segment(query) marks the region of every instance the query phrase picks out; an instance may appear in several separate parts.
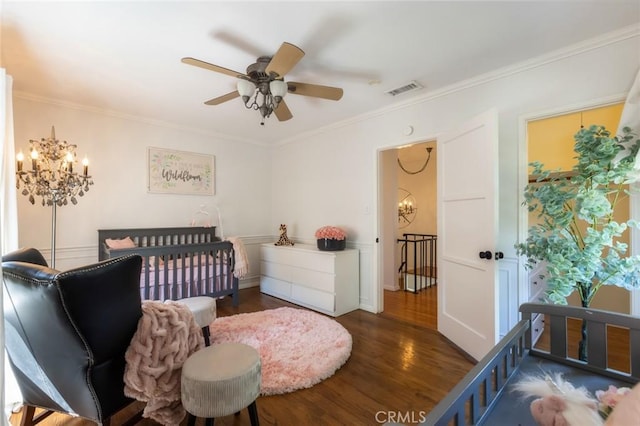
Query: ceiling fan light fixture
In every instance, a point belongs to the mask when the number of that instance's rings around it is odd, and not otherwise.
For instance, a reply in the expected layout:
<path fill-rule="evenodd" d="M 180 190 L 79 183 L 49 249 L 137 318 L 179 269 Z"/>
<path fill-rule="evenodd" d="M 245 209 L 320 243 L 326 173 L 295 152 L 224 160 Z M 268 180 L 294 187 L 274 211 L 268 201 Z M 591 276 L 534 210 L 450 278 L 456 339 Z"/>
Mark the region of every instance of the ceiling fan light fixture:
<path fill-rule="evenodd" d="M 217 72 L 236 78 L 236 90 L 221 96 L 206 101 L 204 105 L 218 105 L 240 96 L 245 107 L 259 112 L 262 118 L 261 124 L 274 113 L 279 121 L 287 121 L 293 117 L 284 99 L 285 95 L 289 92 L 299 95 L 308 96 L 337 101 L 342 98 L 342 89 L 334 87 L 305 83 L 286 83 L 283 78 L 298 62 L 304 55 L 304 51 L 290 43 L 284 41 L 274 56 L 259 56 L 255 63 L 249 65 L 246 70 L 246 74 L 190 57 L 182 58 L 182 62 L 191 65 Z"/>
<path fill-rule="evenodd" d="M 254 94 L 256 90 L 256 86 L 253 82 L 243 79 L 238 79 L 237 85 L 237 89 L 245 104 L 246 104 L 250 97 Z"/>
<path fill-rule="evenodd" d="M 287 84 L 282 80 L 274 80 L 269 83 L 271 93 L 278 101 L 282 99 L 286 95 L 288 88 Z"/>

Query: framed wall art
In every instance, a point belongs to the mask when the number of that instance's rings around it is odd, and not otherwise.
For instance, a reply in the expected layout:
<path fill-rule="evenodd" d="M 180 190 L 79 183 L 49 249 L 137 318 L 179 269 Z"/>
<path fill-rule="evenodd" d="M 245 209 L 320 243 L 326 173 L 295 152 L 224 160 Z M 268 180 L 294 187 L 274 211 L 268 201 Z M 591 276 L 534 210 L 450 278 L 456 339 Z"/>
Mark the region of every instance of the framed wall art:
<path fill-rule="evenodd" d="M 197 195 L 215 195 L 215 156 L 209 155 L 151 147 L 150 147 L 148 147 L 148 192 L 153 193 L 163 193 Z"/>

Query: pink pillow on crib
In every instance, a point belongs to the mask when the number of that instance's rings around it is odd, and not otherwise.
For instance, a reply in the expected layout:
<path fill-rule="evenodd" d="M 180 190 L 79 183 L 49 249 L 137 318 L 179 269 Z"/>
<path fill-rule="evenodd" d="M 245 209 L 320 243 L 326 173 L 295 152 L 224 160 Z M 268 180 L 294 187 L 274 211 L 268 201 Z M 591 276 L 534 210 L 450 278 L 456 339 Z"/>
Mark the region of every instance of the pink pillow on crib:
<path fill-rule="evenodd" d="M 137 247 L 135 243 L 129 236 L 126 237 L 122 239 L 108 239 L 108 237 L 105 241 L 106 245 L 111 249 L 120 249 L 133 248 Z"/>
<path fill-rule="evenodd" d="M 155 262 L 156 256 L 149 256 L 148 261 L 150 269 L 154 269 L 155 267 Z M 158 260 L 158 267 L 162 268 L 164 264 L 164 261 L 162 257 L 159 257 Z"/>

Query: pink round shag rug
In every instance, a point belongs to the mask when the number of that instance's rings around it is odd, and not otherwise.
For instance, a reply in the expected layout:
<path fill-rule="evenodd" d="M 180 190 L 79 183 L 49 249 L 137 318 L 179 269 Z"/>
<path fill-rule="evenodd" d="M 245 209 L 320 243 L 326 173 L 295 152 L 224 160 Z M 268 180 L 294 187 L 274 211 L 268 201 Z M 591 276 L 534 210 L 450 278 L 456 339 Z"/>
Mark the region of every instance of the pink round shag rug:
<path fill-rule="evenodd" d="M 257 349 L 261 356 L 262 371 L 261 395 L 271 395 L 291 392 L 299 389 L 308 388 L 333 375 L 350 357 L 352 346 L 352 338 L 348 331 L 335 320 L 317 313 L 301 309 L 284 307 L 257 312 L 218 317 L 211 325 L 211 344 L 230 342 L 244 343 Z"/>

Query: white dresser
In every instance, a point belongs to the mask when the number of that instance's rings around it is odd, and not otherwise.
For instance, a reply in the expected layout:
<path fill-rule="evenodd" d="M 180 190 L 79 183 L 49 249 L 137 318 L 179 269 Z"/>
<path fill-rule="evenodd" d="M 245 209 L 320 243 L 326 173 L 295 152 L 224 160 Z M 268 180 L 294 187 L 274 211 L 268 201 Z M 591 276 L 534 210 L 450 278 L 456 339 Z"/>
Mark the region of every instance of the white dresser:
<path fill-rule="evenodd" d="M 276 246 L 272 243 L 261 244 L 261 271 L 260 284 L 261 292 L 332 316 L 338 316 L 359 308 L 359 251 L 355 249 L 347 249 L 340 251 L 321 251 L 311 245 Z"/>
<path fill-rule="evenodd" d="M 533 303 L 540 303 L 546 289 L 546 283 L 545 279 L 541 277 L 541 274 L 546 274 L 546 264 L 543 262 L 539 262 L 529 273 L 529 301 Z M 544 330 L 544 315 L 536 314 L 532 322 L 532 343 L 535 344 Z"/>

